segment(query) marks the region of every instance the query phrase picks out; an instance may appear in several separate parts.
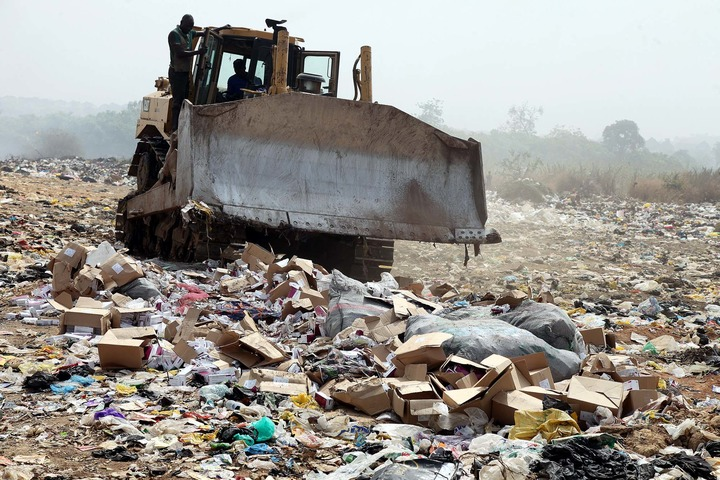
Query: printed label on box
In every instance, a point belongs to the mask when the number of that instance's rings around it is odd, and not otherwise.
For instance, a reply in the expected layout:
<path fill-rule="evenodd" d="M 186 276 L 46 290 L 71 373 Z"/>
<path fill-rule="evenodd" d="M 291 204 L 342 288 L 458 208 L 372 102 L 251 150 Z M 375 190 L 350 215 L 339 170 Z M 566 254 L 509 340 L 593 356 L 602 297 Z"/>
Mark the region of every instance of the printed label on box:
<path fill-rule="evenodd" d="M 633 390 L 639 390 L 639 381 L 637 380 L 630 380 L 623 383 L 625 392 L 626 391 Z"/>
<path fill-rule="evenodd" d="M 548 390 L 551 388 L 549 380 L 545 379 L 544 379 L 539 382 L 539 386 L 545 389 L 549 389 Z"/>
<path fill-rule="evenodd" d="M 75 249 L 71 248 L 67 248 L 64 253 L 65 255 L 69 257 L 73 257 L 75 255 L 76 251 Z"/>
<path fill-rule="evenodd" d="M 278 383 L 289 384 L 289 379 L 288 379 L 284 377 L 274 377 L 273 380 L 274 383 Z"/>
<path fill-rule="evenodd" d="M 112 266 L 112 270 L 117 274 L 119 274 L 123 272 L 123 268 L 121 264 L 120 266 L 120 263 L 117 263 Z"/>

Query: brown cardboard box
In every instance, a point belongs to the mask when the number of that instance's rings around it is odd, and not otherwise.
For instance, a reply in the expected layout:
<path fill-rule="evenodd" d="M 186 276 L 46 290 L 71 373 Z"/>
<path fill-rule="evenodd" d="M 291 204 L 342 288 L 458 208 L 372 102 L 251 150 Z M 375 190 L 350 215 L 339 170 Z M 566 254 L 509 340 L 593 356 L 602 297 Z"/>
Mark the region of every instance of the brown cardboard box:
<path fill-rule="evenodd" d="M 111 329 L 106 332 L 100 340 L 98 344 L 98 349 L 100 360 L 100 366 L 104 369 L 138 369 L 143 367 L 144 363 L 145 347 L 151 343 L 156 339 L 156 331 L 151 327 L 132 327 L 134 328 Z"/>
<path fill-rule="evenodd" d="M 297 290 L 301 290 L 304 287 L 309 289 L 309 282 L 305 274 L 302 270 L 296 270 L 289 272 L 287 279 L 273 288 L 268 293 L 268 300 L 272 302 L 281 298 L 288 298 L 288 296 L 297 294 L 300 295 Z"/>
<path fill-rule="evenodd" d="M 81 327 L 92 328 L 95 335 L 103 335 L 107 332 L 111 325 L 111 320 L 112 314 L 110 310 L 102 308 L 85 308 L 76 306 L 62 313 L 60 318 L 59 331 L 60 334 L 76 332 L 76 327 Z"/>
<path fill-rule="evenodd" d="M 287 395 L 307 394 L 309 390 L 308 379 L 304 373 L 293 373 L 274 370 L 254 368 L 250 373 L 248 382 L 245 382 L 245 387 L 250 388 L 256 387 L 261 392 L 269 392 Z"/>
<path fill-rule="evenodd" d="M 276 256 L 271 252 L 255 244 L 248 242 L 245 247 L 241 256 L 241 260 L 247 264 L 249 269 L 253 271 L 260 272 L 266 271 L 269 265 L 275 262 Z"/>
<path fill-rule="evenodd" d="M 81 295 L 92 296 L 96 294 L 99 285 L 101 281 L 101 269 L 85 265 L 76 275 L 73 282 L 75 288 Z"/>
<path fill-rule="evenodd" d="M 303 259 L 298 257 L 294 257 L 288 260 L 284 260 L 270 264 L 265 275 L 268 283 L 272 283 L 274 275 L 280 273 L 286 273 L 295 270 L 300 270 L 304 272 L 311 288 L 317 289 L 316 281 L 313 275 L 314 266 L 312 260 Z"/>
<path fill-rule="evenodd" d="M 520 372 L 534 385 L 547 389 L 553 389 L 555 386 L 546 356 L 544 352 L 539 352 L 531 354 L 517 357 L 511 359 Z"/>
<path fill-rule="evenodd" d="M 193 347 L 191 347 L 187 341 L 180 339 L 172 348 L 174 353 L 183 360 L 184 363 L 189 364 L 191 363 L 193 359 L 197 358 L 197 353 Z"/>
<path fill-rule="evenodd" d="M 635 390 L 627 391 L 622 410 L 624 416 L 629 416 L 637 410 L 643 408 L 652 402 L 663 396 L 661 393 L 654 389 L 652 390 Z"/>
<path fill-rule="evenodd" d="M 530 386 L 528 387 L 524 387 L 519 390 L 538 399 L 543 400 L 546 396 L 554 399 L 562 401 L 567 402 L 567 393 L 562 391 L 554 390 L 550 390 L 543 388 L 539 386 Z"/>
<path fill-rule="evenodd" d="M 86 256 L 87 250 L 84 246 L 71 242 L 64 246 L 62 250 L 57 254 L 53 260 L 53 266 L 57 263 L 63 263 L 67 265 L 72 269 L 76 269 L 84 264 Z"/>
<path fill-rule="evenodd" d="M 531 386 L 531 383 L 516 369 L 514 365 L 510 365 L 495 382 L 491 384 L 481 400 L 478 406 L 490 416 L 492 413 L 492 400 L 496 394 L 503 392 L 522 389 L 522 388 Z"/>
<path fill-rule="evenodd" d="M 440 407 L 435 404 L 442 404 L 442 402 L 429 382 L 407 381 L 396 385 L 391 394 L 391 399 L 393 410 L 402 419 L 404 423 L 427 425 L 432 415 L 441 413 Z"/>
<path fill-rule="evenodd" d="M 133 259 L 119 253 L 114 255 L 100 265 L 102 279 L 105 287 L 110 290 L 124 285 L 136 279 L 144 276 L 142 267 Z"/>
<path fill-rule="evenodd" d="M 600 350 L 604 350 L 607 346 L 606 338 L 605 337 L 605 333 L 602 327 L 589 329 L 579 330 L 585 342 L 587 352 L 590 353 L 589 345 L 592 345 L 596 347 Z"/>
<path fill-rule="evenodd" d="M 389 309 L 379 316 L 370 316 L 363 319 L 367 328 L 369 337 L 380 343 L 404 333 L 406 329 L 406 321 L 398 318 L 393 309 Z"/>
<path fill-rule="evenodd" d="M 375 378 L 369 378 L 357 381 L 353 380 L 343 380 L 334 384 L 330 391 L 331 396 L 336 400 L 350 405 L 363 412 L 369 415 L 375 415 L 390 410 L 392 407 L 390 399 L 389 388 L 385 379 Z"/>
<path fill-rule="evenodd" d="M 55 295 L 59 294 L 66 291 L 71 294 L 74 299 L 79 298 L 79 293 L 74 288 L 72 278 L 72 267 L 64 262 L 55 262 L 52 267 L 52 289 Z"/>
<path fill-rule="evenodd" d="M 642 372 L 634 365 L 623 365 L 616 367 L 615 371 L 610 374 L 613 380 L 623 383 L 625 391 L 634 390 L 656 390 L 658 385 L 659 376 Z"/>
<path fill-rule="evenodd" d="M 587 419 L 592 417 L 597 407 L 602 406 L 607 408 L 616 416 L 622 415 L 622 406 L 625 395 L 622 383 L 615 382 L 591 377 L 581 376 L 573 376 L 570 381 L 567 394 L 568 399 L 568 403 L 578 405 L 578 412 L 580 422 L 587 422 Z"/>
<path fill-rule="evenodd" d="M 235 360 L 239 361 L 247 368 L 281 362 L 285 359 L 284 352 L 266 339 L 258 331 L 244 336 L 238 332 L 231 330 L 225 330 L 214 340 L 215 337 L 207 336 L 208 340 L 215 342 L 221 353 Z"/>
<path fill-rule="evenodd" d="M 456 381 L 456 388 L 489 387 L 512 363 L 510 359 L 496 354 L 494 354 L 482 360 L 479 364 L 474 364 L 481 368 L 475 369 L 465 376 Z M 470 365 L 466 363 L 465 366 Z"/>
<path fill-rule="evenodd" d="M 371 348 L 371 351 L 373 355 L 373 361 L 376 369 L 382 376 L 387 377 L 393 374 L 396 370 L 396 369 L 391 360 L 387 358 L 402 344 L 398 338 L 395 336 L 392 342 L 385 344 L 381 344 Z"/>
<path fill-rule="evenodd" d="M 501 392 L 494 396 L 492 400 L 492 416 L 495 422 L 506 425 L 515 425 L 514 416 L 515 412 L 524 410 L 535 411 L 543 411 L 543 401 L 535 397 L 521 391 L 516 390 L 512 391 Z"/>
<path fill-rule="evenodd" d="M 422 363 L 426 364 L 429 369 L 434 369 L 441 365 L 446 360 L 446 356 L 442 347 L 443 342 L 452 338 L 454 335 L 439 332 L 414 336 L 400 346 L 395 351 L 395 357 L 391 360 L 401 374 L 402 374 L 406 365 Z"/>
<path fill-rule="evenodd" d="M 490 416 L 492 397 L 500 392 L 514 390 L 531 385 L 529 381 L 522 376 L 508 358 L 498 355 L 492 355 L 482 361 L 488 368 L 483 376 L 475 382 L 474 386 L 469 388 L 459 388 L 455 390 L 449 390 L 443 393 L 443 399 L 447 405 L 456 410 L 460 410 L 470 407 L 479 407 Z M 458 383 L 465 383 L 462 378 Z M 475 373 L 471 373 L 471 377 L 475 377 Z"/>

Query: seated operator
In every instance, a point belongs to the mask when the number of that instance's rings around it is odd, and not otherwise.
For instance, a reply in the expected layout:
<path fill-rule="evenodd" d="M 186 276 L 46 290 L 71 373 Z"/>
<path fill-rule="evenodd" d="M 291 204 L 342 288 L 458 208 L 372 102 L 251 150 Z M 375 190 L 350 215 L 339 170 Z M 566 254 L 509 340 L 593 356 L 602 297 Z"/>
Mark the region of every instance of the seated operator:
<path fill-rule="evenodd" d="M 247 73 L 245 70 L 245 61 L 242 59 L 236 59 L 233 63 L 235 74 L 228 78 L 226 95 L 228 100 L 235 100 L 242 99 L 244 96 L 242 89 L 246 89 L 250 87 L 250 83 L 247 77 Z"/>

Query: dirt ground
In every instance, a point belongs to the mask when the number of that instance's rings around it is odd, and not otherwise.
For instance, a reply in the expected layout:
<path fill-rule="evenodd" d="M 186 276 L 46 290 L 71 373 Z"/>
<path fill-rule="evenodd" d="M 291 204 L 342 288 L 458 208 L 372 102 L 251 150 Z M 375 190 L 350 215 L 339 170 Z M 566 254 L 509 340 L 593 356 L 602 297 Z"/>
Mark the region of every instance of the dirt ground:
<path fill-rule="evenodd" d="M 470 295 L 499 294 L 516 287 L 534 295 L 544 290 L 552 294 L 556 304 L 584 320 L 592 306 L 631 302 L 636 305 L 654 295 L 664 306 L 664 318 L 644 324 L 621 322 L 605 325 L 614 334 L 619 345 L 632 345 L 631 333 L 653 338 L 668 334 L 680 341 L 689 340 L 694 330 L 686 325 L 700 314 L 709 319 L 703 327 L 711 345 L 695 357 L 677 358 L 686 365 L 700 363 L 717 354 L 713 347 L 720 331 L 705 306 L 720 303 L 720 238 L 712 233 L 720 221 L 718 205 L 694 206 L 647 205 L 620 199 L 557 199 L 542 205 L 514 205 L 498 199 L 489 193 L 489 225 L 502 233 L 502 244 L 483 246 L 480 257 L 471 257 L 464 267 L 465 249 L 457 245 L 436 245 L 402 241 L 396 242 L 393 275 L 422 281 L 428 286 L 434 283 L 450 283 L 466 297 Z M 62 165 L 46 171 L 0 172 L 0 251 L 4 252 L 3 273 L 19 268 L 17 253 L 23 254 L 25 269 L 29 257 L 40 265 L 70 240 L 94 246 L 104 240 L 115 242 L 113 225 L 117 201 L 133 189 L 116 167 L 104 166 L 110 173 L 96 174 L 91 182 L 75 167 L 75 175 L 62 175 Z M 79 415 L 66 406 L 58 395 L 56 410 L 36 410 L 32 393 L 5 394 L 5 398 L 28 408 L 21 414 L 0 409 L 0 467 L 13 464 L 47 472 L 41 478 L 125 478 L 132 465 L 89 457 L 88 450 L 107 440 L 105 432 L 78 428 Z M 4 353 L 18 349 L 26 351 L 42 349 L 42 337 L 57 327 L 41 327 L 5 320 L 5 314 L 19 309 L 10 302 L 14 296 L 29 294 L 48 277 L 38 268 L 34 274 L 3 280 L 0 295 L 0 363 Z M 713 390 L 720 380 L 715 372 L 678 378 L 665 371 L 659 373 L 674 391 L 683 395 L 689 403 L 720 398 Z M 628 432 L 625 447 L 643 454 L 653 453 L 670 443 L 664 430 L 651 429 Z M 155 457 L 155 476 L 171 478 L 180 468 L 183 459 Z M 672 355 L 637 355 L 639 362 L 653 360 L 672 361 Z M 708 409 L 698 409 L 696 414 L 707 423 L 716 416 Z M 644 292 L 643 282 L 657 281 L 660 289 Z M 136 467 L 138 477 L 148 474 L 147 464 Z M 720 425 L 707 425 L 712 432 L 720 433 Z"/>

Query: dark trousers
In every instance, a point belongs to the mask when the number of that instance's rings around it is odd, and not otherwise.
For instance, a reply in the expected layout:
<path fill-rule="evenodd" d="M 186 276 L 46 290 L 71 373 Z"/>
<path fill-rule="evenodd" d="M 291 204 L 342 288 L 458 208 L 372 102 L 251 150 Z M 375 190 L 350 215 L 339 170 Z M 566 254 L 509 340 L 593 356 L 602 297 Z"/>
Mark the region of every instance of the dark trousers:
<path fill-rule="evenodd" d="M 172 108 L 172 132 L 176 131 L 178 127 L 178 120 L 183 101 L 189 96 L 189 87 L 190 83 L 189 78 L 189 72 L 175 72 L 173 68 L 170 68 L 168 74 L 173 97 Z"/>

